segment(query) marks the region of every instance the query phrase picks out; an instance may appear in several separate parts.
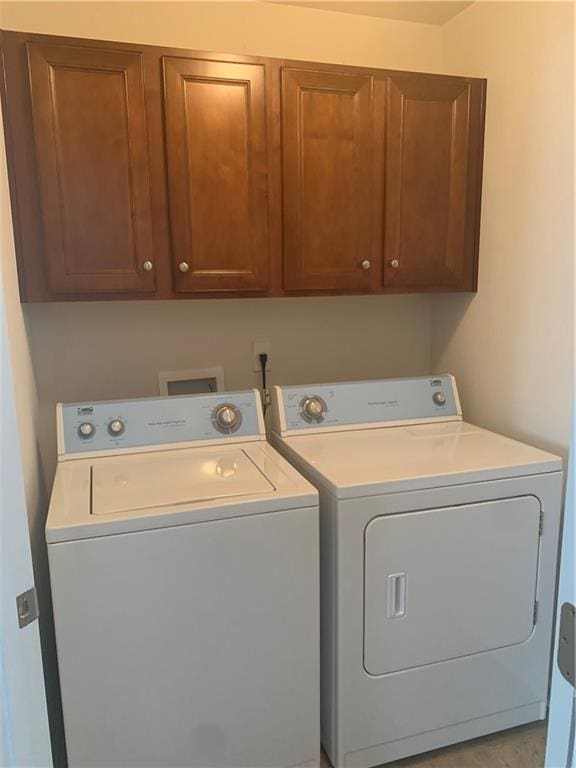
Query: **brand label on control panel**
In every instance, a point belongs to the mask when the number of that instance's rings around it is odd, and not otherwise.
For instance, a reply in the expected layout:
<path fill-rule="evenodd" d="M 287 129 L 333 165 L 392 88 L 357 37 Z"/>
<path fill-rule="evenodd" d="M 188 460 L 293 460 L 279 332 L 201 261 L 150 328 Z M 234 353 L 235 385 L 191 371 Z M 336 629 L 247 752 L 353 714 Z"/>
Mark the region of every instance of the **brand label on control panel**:
<path fill-rule="evenodd" d="M 106 450 L 120 450 L 138 447 L 212 440 L 222 442 L 229 438 L 242 438 L 246 439 L 262 437 L 259 396 L 255 391 L 235 393 L 219 393 L 179 397 L 156 398 L 84 404 L 66 404 L 61 406 L 61 433 L 59 437 L 59 454 L 78 454 Z"/>
<path fill-rule="evenodd" d="M 429 377 L 302 386 L 280 387 L 284 414 L 285 432 L 359 425 L 385 425 L 390 423 L 408 421 L 446 420 L 460 417 L 458 396 L 454 379 L 448 375 Z"/>

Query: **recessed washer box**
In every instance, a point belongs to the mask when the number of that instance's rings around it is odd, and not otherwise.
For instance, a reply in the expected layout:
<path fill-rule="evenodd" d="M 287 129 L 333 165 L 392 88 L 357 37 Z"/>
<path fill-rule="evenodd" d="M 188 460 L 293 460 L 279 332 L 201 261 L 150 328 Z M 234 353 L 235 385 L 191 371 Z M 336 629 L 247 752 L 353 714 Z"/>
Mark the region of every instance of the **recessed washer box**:
<path fill-rule="evenodd" d="M 224 374 L 224 369 L 220 366 L 206 368 L 158 372 L 159 392 L 160 396 L 176 396 L 196 394 L 206 394 L 212 392 L 225 391 Z"/>

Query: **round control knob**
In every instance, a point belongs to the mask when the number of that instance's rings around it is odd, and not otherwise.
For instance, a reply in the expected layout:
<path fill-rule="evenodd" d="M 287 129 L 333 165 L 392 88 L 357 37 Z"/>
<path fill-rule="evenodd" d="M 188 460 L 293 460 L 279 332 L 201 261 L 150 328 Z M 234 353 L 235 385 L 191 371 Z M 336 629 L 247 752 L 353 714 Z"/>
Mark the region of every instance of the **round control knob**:
<path fill-rule="evenodd" d="M 234 406 L 230 404 L 222 404 L 214 409 L 212 416 L 215 425 L 218 430 L 224 432 L 228 432 L 235 431 L 240 426 L 241 420 L 241 415 L 239 410 Z"/>
<path fill-rule="evenodd" d="M 125 423 L 120 419 L 115 419 L 108 423 L 108 431 L 111 436 L 116 437 L 122 434 L 125 430 Z"/>
<path fill-rule="evenodd" d="M 439 391 L 438 391 L 433 394 L 433 402 L 437 405 L 442 406 L 446 404 L 446 397 L 443 392 Z"/>
<path fill-rule="evenodd" d="M 84 439 L 88 439 L 92 437 L 95 433 L 95 427 L 92 423 L 88 422 L 83 422 L 85 423 L 80 424 L 78 428 L 78 434 L 80 438 Z"/>
<path fill-rule="evenodd" d="M 326 410 L 326 406 L 323 400 L 317 396 L 311 396 L 304 399 L 301 404 L 301 408 L 302 414 L 307 421 L 318 421 L 322 419 Z"/>

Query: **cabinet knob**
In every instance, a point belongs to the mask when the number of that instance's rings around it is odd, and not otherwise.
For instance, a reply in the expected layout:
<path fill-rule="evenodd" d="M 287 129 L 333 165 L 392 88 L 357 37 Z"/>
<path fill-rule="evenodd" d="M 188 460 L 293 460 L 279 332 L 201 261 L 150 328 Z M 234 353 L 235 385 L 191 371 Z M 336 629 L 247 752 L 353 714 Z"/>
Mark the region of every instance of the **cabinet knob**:
<path fill-rule="evenodd" d="M 369 260 L 365 260 L 361 262 L 361 266 L 363 270 L 369 270 L 371 266 L 371 262 Z"/>
<path fill-rule="evenodd" d="M 153 270 L 153 263 L 150 261 L 148 260 L 144 262 L 142 266 L 143 266 L 144 271 L 149 272 Z"/>
<path fill-rule="evenodd" d="M 189 271 L 189 267 L 188 263 L 184 262 L 181 262 L 178 266 L 179 271 L 183 273 L 185 273 Z"/>
<path fill-rule="evenodd" d="M 389 262 L 389 266 L 395 269 L 396 269 L 399 267 L 400 263 L 398 259 L 393 259 Z"/>

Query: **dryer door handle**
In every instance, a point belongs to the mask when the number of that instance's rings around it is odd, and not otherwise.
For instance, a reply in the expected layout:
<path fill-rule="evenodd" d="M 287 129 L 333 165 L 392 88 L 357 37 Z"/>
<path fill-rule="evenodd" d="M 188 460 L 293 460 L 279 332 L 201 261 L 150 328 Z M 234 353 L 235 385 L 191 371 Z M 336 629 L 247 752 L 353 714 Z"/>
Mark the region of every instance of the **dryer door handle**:
<path fill-rule="evenodd" d="M 389 574 L 387 578 L 387 619 L 400 618 L 406 615 L 406 573 Z"/>

